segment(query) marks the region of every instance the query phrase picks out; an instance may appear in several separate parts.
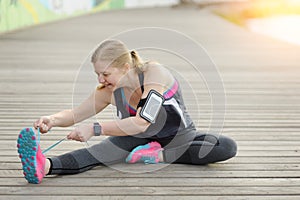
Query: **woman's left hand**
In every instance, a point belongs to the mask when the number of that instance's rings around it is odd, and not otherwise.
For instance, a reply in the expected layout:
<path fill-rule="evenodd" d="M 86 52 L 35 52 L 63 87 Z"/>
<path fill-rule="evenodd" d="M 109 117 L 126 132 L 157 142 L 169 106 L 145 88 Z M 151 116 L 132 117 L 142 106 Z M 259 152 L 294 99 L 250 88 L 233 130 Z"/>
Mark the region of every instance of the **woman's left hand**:
<path fill-rule="evenodd" d="M 93 124 L 84 124 L 75 128 L 72 132 L 68 134 L 67 138 L 70 139 L 82 142 L 86 142 L 87 141 L 93 136 L 94 136 Z"/>

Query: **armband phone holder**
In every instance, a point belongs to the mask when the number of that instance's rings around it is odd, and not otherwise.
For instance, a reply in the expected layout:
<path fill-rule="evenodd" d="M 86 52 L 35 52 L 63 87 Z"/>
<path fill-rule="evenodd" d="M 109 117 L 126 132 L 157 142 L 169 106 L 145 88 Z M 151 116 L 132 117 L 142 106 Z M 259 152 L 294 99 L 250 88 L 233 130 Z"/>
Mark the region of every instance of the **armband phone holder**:
<path fill-rule="evenodd" d="M 144 119 L 151 123 L 155 123 L 156 118 L 162 106 L 164 101 L 164 97 L 161 94 L 154 90 L 150 90 L 147 96 L 146 101 L 140 112 L 140 116 Z"/>

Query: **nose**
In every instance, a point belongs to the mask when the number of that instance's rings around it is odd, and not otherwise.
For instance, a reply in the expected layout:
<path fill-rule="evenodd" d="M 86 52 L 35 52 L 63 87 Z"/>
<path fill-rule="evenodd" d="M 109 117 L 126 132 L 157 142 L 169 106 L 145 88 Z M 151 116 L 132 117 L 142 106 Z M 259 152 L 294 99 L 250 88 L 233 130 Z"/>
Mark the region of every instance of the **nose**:
<path fill-rule="evenodd" d="M 98 82 L 100 83 L 104 83 L 105 81 L 104 77 L 100 74 L 99 76 L 98 74 Z"/>

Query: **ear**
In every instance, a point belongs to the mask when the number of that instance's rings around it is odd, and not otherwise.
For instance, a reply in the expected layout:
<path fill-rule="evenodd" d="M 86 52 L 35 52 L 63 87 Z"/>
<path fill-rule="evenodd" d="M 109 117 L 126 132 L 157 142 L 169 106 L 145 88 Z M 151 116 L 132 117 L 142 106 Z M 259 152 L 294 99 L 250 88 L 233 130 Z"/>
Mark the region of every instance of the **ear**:
<path fill-rule="evenodd" d="M 129 63 L 125 63 L 123 66 L 124 68 L 123 69 L 126 74 L 130 69 L 130 67 Z"/>

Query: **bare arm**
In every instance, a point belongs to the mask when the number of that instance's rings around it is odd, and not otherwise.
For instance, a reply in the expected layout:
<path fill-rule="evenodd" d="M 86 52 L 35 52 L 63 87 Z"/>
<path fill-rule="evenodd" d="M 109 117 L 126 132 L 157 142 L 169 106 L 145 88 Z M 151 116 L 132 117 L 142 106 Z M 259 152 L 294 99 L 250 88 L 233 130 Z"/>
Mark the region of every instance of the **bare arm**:
<path fill-rule="evenodd" d="M 146 131 L 151 124 L 151 123 L 140 117 L 139 113 L 141 110 L 141 108 L 138 108 L 136 116 L 129 117 L 121 120 L 117 120 L 106 122 L 100 122 L 100 124 L 102 128 L 102 135 L 111 136 L 122 136 L 135 135 Z M 86 124 L 79 127 L 77 127 L 68 135 L 68 139 L 71 139 L 83 142 L 83 141 L 87 141 L 90 137 L 94 136 L 93 127 L 93 123 L 89 124 Z M 154 89 L 162 94 L 163 89 L 159 86 L 155 85 L 147 87 L 146 87 L 143 95 L 147 95 L 150 89 Z"/>
<path fill-rule="evenodd" d="M 110 102 L 110 93 L 104 88 L 102 89 L 98 89 L 94 92 L 82 103 L 79 106 L 74 108 L 75 109 L 64 110 L 55 114 L 48 116 L 44 116 L 42 117 L 34 123 L 34 128 L 40 127 L 41 131 L 41 132 L 45 133 L 53 127 L 66 127 L 74 125 L 74 124 L 82 121 L 96 114 L 104 109 Z"/>
<path fill-rule="evenodd" d="M 121 120 L 117 120 L 108 122 L 105 122 L 101 123 L 102 129 L 102 133 L 103 135 L 114 136 L 122 136 L 133 135 L 141 133 L 147 130 L 147 129 L 150 125 L 150 123 L 142 118 L 140 117 L 139 113 L 141 109 L 140 108 L 137 112 L 136 116 L 126 118 Z"/>

